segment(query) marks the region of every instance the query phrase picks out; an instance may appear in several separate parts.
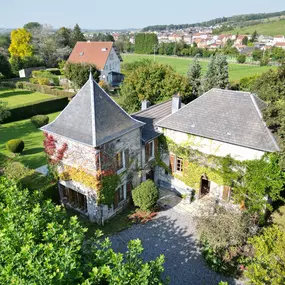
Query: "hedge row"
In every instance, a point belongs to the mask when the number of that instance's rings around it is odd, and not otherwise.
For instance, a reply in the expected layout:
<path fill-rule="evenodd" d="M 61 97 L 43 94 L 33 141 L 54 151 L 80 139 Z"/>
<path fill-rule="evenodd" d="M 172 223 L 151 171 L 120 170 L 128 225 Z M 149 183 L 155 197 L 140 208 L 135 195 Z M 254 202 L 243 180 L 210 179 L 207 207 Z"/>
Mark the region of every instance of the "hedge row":
<path fill-rule="evenodd" d="M 61 111 L 66 107 L 69 101 L 68 97 L 61 97 L 59 98 L 53 98 L 48 100 L 44 100 L 25 105 L 15 107 L 15 108 L 8 110 L 11 112 L 11 116 L 10 116 L 6 119 L 5 119 L 3 123 L 7 123 L 26 119 L 30 119 L 33 116 L 41 114 L 48 114 L 56 112 Z"/>
<path fill-rule="evenodd" d="M 29 82 L 18 82 L 16 85 L 17 88 L 29 90 L 35 92 L 45 93 L 46 94 L 58 96 L 63 96 L 72 97 L 76 94 L 68 92 L 67 91 L 59 90 L 53 87 L 44 85 L 33 84 Z"/>

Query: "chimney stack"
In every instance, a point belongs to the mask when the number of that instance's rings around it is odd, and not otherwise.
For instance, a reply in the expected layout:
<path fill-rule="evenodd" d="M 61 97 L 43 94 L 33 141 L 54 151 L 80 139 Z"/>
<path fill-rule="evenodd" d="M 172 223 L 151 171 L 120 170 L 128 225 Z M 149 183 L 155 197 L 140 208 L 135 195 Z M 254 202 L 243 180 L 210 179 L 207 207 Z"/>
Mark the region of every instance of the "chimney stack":
<path fill-rule="evenodd" d="M 181 107 L 181 98 L 179 94 L 180 93 L 173 95 L 172 100 L 172 114 L 179 110 Z"/>
<path fill-rule="evenodd" d="M 150 102 L 146 100 L 143 100 L 141 103 L 141 110 L 145 110 L 146 109 L 150 106 Z"/>

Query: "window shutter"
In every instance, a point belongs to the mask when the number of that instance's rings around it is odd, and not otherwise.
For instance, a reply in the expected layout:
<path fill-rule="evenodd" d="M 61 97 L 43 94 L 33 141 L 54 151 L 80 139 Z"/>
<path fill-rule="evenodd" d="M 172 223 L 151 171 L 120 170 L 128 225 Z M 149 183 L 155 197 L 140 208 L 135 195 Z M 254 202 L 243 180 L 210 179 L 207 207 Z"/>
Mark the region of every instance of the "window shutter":
<path fill-rule="evenodd" d="M 175 164 L 174 166 L 175 160 L 175 155 L 173 154 L 169 154 L 170 161 L 169 164 L 171 171 L 173 174 L 175 171 Z"/>
<path fill-rule="evenodd" d="M 230 187 L 225 185 L 223 187 L 222 199 L 226 201 L 230 200 L 229 199 L 230 193 Z"/>
<path fill-rule="evenodd" d="M 128 168 L 129 166 L 129 149 L 126 149 L 125 152 L 125 167 Z"/>
<path fill-rule="evenodd" d="M 187 171 L 188 165 L 188 159 L 187 161 L 184 157 L 183 162 L 183 172 L 185 173 Z"/>
<path fill-rule="evenodd" d="M 130 198 L 131 196 L 131 192 L 132 186 L 131 182 L 128 182 L 127 185 L 127 198 Z"/>
<path fill-rule="evenodd" d="M 158 153 L 158 139 L 157 137 L 154 141 L 154 155 L 157 155 Z"/>
<path fill-rule="evenodd" d="M 147 163 L 149 159 L 149 143 L 146 143 L 145 148 L 145 162 Z"/>

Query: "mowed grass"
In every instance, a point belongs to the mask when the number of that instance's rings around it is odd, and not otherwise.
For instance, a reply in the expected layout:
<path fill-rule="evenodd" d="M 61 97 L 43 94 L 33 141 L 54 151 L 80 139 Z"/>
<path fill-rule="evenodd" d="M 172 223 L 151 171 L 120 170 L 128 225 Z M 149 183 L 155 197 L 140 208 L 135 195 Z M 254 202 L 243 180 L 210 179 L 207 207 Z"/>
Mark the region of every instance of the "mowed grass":
<path fill-rule="evenodd" d="M 0 88 L 0 101 L 7 103 L 9 108 L 13 108 L 22 105 L 27 104 L 31 104 L 34 102 L 41 100 L 48 100 L 54 97 L 54 96 L 41 93 L 37 92 L 29 91 L 28 90 L 16 89 Z"/>
<path fill-rule="evenodd" d="M 43 145 L 43 132 L 36 128 L 30 121 L 30 119 L 24 120 L 1 125 L 0 128 L 0 152 L 9 157 L 13 159 L 22 163 L 30 168 L 34 169 L 41 166 L 46 164 L 45 155 Z M 6 150 L 6 143 L 11 139 L 22 139 L 25 144 L 25 148 L 22 154 L 14 157 L 15 155 Z M 56 112 L 49 115 L 50 122 L 55 119 L 60 112 Z"/>
<path fill-rule="evenodd" d="M 238 32 L 240 34 L 251 34 L 256 30 L 258 34 L 266 35 L 270 36 L 281 35 L 285 35 L 285 20 L 281 20 L 277 21 L 267 22 L 264 23 L 246 27 L 241 28 L 237 28 L 231 31 L 229 31 L 230 33 L 235 34 Z"/>
<path fill-rule="evenodd" d="M 230 81 L 239 81 L 241 78 L 257 74 L 261 74 L 267 71 L 271 68 L 275 68 L 277 67 L 264 66 L 260 66 L 245 64 L 229 63 L 229 73 Z M 160 63 L 169 65 L 173 67 L 177 72 L 181 74 L 186 75 L 190 65 L 194 59 L 188 58 L 178 57 L 166 56 L 162 56 L 158 55 L 160 56 L 155 56 L 155 60 Z M 127 54 L 122 54 L 123 60 L 126 63 L 135 61 L 143 59 L 149 59 L 154 60 L 154 56 L 152 55 Z M 202 72 L 205 73 L 208 65 L 208 60 L 202 58 L 200 61 L 202 68 Z"/>

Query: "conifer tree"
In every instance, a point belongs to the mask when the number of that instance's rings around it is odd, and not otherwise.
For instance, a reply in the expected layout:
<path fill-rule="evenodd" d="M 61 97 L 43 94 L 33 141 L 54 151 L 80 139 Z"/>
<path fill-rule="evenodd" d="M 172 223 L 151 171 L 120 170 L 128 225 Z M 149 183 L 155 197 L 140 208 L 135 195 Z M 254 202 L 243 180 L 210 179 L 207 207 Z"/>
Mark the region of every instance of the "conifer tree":
<path fill-rule="evenodd" d="M 212 88 L 214 88 L 216 85 L 216 70 L 215 57 L 213 56 L 211 56 L 208 66 L 207 72 L 206 72 L 203 85 L 203 92 L 206 92 Z"/>
<path fill-rule="evenodd" d="M 190 84 L 192 88 L 192 94 L 194 97 L 198 97 L 201 93 L 201 66 L 197 58 L 198 57 L 195 57 L 193 62 L 192 63 L 189 67 L 189 69 L 187 75 Z"/>
<path fill-rule="evenodd" d="M 77 42 L 80 41 L 86 41 L 86 40 L 83 33 L 82 32 L 78 24 L 76 24 L 72 32 L 70 41 L 71 47 L 74 47 Z"/>
<path fill-rule="evenodd" d="M 215 61 L 215 65 L 216 73 L 215 75 L 216 83 L 215 87 L 219 88 L 224 89 L 228 87 L 229 81 L 228 65 L 227 60 L 225 55 L 217 55 Z"/>

